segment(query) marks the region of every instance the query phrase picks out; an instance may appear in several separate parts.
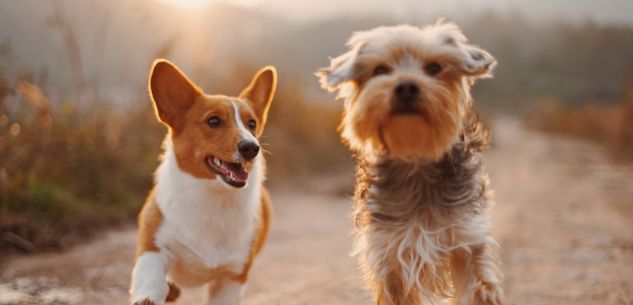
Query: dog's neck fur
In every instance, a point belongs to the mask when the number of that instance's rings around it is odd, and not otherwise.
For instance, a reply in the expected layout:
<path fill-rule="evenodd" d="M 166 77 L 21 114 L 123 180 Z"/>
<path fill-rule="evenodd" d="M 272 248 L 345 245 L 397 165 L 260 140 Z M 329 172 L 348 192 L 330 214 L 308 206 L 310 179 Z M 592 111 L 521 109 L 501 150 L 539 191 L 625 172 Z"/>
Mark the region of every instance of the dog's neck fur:
<path fill-rule="evenodd" d="M 399 222 L 408 220 L 413 215 L 419 215 L 422 208 L 426 214 L 440 213 L 444 215 L 458 208 L 467 207 L 475 212 L 484 208 L 486 204 L 488 180 L 483 167 L 481 152 L 487 145 L 489 141 L 488 133 L 482 128 L 475 113 L 471 112 L 466 117 L 464 128 L 455 144 L 439 161 L 416 162 L 391 159 L 383 157 L 375 161 L 359 158 L 357 168 L 357 185 L 355 193 L 355 200 L 358 210 L 356 214 L 357 225 L 363 226 L 370 222 Z M 435 217 L 435 219 L 450 219 L 450 217 Z M 440 227 L 444 224 L 436 224 Z"/>
<path fill-rule="evenodd" d="M 183 171 L 178 166 L 171 140 L 167 137 L 164 143 L 165 151 L 162 162 L 156 173 L 156 198 L 158 205 L 164 216 L 164 229 L 157 235 L 157 243 L 169 243 L 169 239 L 176 236 L 181 244 L 186 245 L 196 256 L 210 267 L 216 267 L 226 262 L 246 260 L 255 227 L 254 220 L 260 212 L 260 204 L 262 184 L 264 180 L 264 165 L 263 157 L 258 156 L 247 180 L 247 185 L 239 189 L 228 185 L 219 179 L 198 179 Z M 196 242 L 204 239 L 204 243 Z"/>

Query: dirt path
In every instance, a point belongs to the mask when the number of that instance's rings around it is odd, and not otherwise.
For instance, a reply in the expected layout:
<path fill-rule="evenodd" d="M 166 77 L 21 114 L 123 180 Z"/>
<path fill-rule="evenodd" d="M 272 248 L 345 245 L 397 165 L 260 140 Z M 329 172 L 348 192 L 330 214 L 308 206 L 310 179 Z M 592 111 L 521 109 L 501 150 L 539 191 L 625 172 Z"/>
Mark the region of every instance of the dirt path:
<path fill-rule="evenodd" d="M 633 304 L 633 171 L 610 163 L 599 148 L 592 145 L 523 130 L 515 120 L 498 119 L 495 128 L 495 146 L 486 156 L 493 185 L 497 191 L 497 204 L 494 209 L 494 234 L 502 246 L 501 254 L 509 304 L 601 304 Z M 282 304 L 289 305 L 326 304 L 331 305 L 370 304 L 370 298 L 356 272 L 354 261 L 349 256 L 351 223 L 347 217 L 350 206 L 350 198 L 338 195 L 352 184 L 350 177 L 321 178 L 273 191 L 275 215 L 271 238 L 256 263 L 243 304 L 258 305 Z M 47 254 L 13 259 L 3 266 L 0 272 L 0 304 L 126 304 L 127 292 L 135 239 L 133 230 L 108 233 L 92 242 L 59 254 Z M 202 290 L 186 291 L 177 304 L 201 304 Z"/>

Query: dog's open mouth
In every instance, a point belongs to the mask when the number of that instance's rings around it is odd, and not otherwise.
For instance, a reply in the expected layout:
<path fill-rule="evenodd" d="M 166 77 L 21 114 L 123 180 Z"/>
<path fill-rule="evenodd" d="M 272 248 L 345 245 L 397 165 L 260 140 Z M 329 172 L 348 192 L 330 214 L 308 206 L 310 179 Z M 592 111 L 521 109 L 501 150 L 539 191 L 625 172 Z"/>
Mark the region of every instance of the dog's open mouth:
<path fill-rule="evenodd" d="M 248 172 L 244 168 L 242 163 L 237 163 L 224 161 L 215 157 L 207 157 L 206 162 L 209 167 L 214 173 L 218 175 L 228 184 L 234 187 L 240 188 L 244 186 L 248 178 Z"/>

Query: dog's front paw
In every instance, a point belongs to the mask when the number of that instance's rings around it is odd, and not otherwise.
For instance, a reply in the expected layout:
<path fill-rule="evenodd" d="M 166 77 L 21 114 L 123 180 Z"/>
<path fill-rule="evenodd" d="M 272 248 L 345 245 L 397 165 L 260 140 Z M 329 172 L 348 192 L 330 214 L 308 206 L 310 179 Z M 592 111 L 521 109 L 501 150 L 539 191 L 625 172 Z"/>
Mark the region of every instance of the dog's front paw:
<path fill-rule="evenodd" d="M 159 305 L 159 304 L 148 298 L 146 298 L 144 299 L 135 301 L 133 304 L 134 305 Z"/>
<path fill-rule="evenodd" d="M 497 285 L 483 283 L 475 290 L 474 301 L 474 305 L 506 305 L 505 300 L 502 289 Z"/>

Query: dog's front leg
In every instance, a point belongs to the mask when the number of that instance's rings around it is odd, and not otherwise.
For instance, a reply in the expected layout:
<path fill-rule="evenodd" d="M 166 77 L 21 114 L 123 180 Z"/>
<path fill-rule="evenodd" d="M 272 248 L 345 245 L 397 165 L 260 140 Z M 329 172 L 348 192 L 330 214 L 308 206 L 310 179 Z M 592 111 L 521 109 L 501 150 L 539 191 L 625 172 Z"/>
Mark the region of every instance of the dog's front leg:
<path fill-rule="evenodd" d="M 237 305 L 241 299 L 243 295 L 245 288 L 245 283 L 234 279 L 221 279 L 214 283 L 210 285 L 209 290 L 209 294 L 208 299 L 206 305 Z"/>
<path fill-rule="evenodd" d="M 394 270 L 388 273 L 388 275 L 383 279 L 376 278 L 375 282 L 373 283 L 376 294 L 376 301 L 377 305 L 420 305 L 420 297 L 418 289 L 415 286 L 407 290 L 404 285 L 404 282 L 400 273 Z"/>
<path fill-rule="evenodd" d="M 169 289 L 166 279 L 166 273 L 168 265 L 168 258 L 164 253 L 160 252 L 147 251 L 141 253 L 138 257 L 136 261 L 132 276 L 131 299 L 133 305 L 164 305 Z"/>
<path fill-rule="evenodd" d="M 504 305 L 505 301 L 500 281 L 500 273 L 498 269 L 498 263 L 493 251 L 491 244 L 484 244 L 471 247 L 469 254 L 465 251 L 458 251 L 454 253 L 451 262 L 453 281 L 455 288 L 455 305 Z"/>

